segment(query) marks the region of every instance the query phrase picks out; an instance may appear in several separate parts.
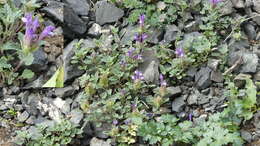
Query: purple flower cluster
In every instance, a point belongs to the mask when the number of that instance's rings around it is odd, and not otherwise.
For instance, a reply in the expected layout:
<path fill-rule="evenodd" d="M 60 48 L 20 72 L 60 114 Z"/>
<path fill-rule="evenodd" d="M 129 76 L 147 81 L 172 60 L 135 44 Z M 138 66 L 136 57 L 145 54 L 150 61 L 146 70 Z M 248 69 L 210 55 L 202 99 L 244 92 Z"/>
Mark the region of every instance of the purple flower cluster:
<path fill-rule="evenodd" d="M 134 76 L 133 74 L 132 79 L 135 81 L 133 82 L 137 82 L 141 80 L 145 80 L 144 79 L 143 73 L 137 70 L 134 72 Z"/>
<path fill-rule="evenodd" d="M 164 78 L 162 74 L 161 73 L 159 77 L 160 79 L 160 83 L 161 87 L 166 87 L 167 85 L 166 80 L 164 80 Z"/>
<path fill-rule="evenodd" d="M 145 15 L 143 13 L 141 16 L 140 14 L 139 21 L 140 30 L 142 30 L 137 34 L 135 34 L 134 39 L 136 41 L 140 43 L 143 43 L 146 38 L 147 40 L 148 36 L 145 32 L 144 34 L 145 19 Z"/>
<path fill-rule="evenodd" d="M 135 54 L 136 48 L 131 48 L 131 50 L 130 48 L 126 54 L 126 56 L 127 56 L 135 60 L 141 60 L 142 59 L 142 55 L 140 54 Z"/>
<path fill-rule="evenodd" d="M 179 57 L 184 57 L 185 55 L 185 53 L 183 49 L 182 48 L 178 48 L 175 50 L 175 54 Z"/>
<path fill-rule="evenodd" d="M 219 3 L 223 1 L 221 0 L 209 0 L 212 5 L 215 6 Z"/>
<path fill-rule="evenodd" d="M 33 15 L 31 13 L 27 13 L 22 19 L 22 20 L 25 24 L 26 32 L 25 31 L 25 36 L 23 41 L 23 45 L 24 45 L 26 51 L 32 51 L 38 47 L 40 41 L 44 39 L 45 37 L 50 36 L 54 33 L 51 32 L 56 28 L 52 26 L 47 26 L 40 34 L 39 36 L 37 33 L 37 28 L 41 27 L 40 26 L 39 21 L 37 16 L 35 19 L 33 19 Z"/>

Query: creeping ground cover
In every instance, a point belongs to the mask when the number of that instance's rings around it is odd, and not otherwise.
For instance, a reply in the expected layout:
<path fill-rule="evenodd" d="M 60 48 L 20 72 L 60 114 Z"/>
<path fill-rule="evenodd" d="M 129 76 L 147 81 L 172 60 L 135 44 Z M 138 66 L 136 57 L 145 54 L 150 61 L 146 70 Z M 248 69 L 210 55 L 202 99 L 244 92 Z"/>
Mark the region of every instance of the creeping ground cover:
<path fill-rule="evenodd" d="M 260 47 L 260 3 L 256 0 L 43 0 L 0 0 L 0 145 L 7 146 L 19 145 L 24 146 L 113 146 L 222 146 L 260 146 L 260 67 L 259 63 Z"/>

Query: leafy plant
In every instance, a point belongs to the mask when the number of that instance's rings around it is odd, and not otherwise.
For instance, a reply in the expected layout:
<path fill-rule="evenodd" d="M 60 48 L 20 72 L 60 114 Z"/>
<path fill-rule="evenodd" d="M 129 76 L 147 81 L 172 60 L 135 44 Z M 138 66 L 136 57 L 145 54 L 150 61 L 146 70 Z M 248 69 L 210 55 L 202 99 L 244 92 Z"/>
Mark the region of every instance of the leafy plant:
<path fill-rule="evenodd" d="M 57 146 L 70 144 L 74 138 L 82 133 L 82 130 L 77 127 L 78 126 L 73 125 L 70 121 L 66 120 L 64 120 L 59 123 L 56 123 L 52 125 L 40 124 L 36 126 L 37 130 L 37 135 L 35 132 L 33 136 L 29 131 L 18 131 L 17 134 L 17 139 L 16 143 L 22 145 L 20 144 L 25 144 L 28 146 L 39 146 L 43 145 L 48 146 Z"/>

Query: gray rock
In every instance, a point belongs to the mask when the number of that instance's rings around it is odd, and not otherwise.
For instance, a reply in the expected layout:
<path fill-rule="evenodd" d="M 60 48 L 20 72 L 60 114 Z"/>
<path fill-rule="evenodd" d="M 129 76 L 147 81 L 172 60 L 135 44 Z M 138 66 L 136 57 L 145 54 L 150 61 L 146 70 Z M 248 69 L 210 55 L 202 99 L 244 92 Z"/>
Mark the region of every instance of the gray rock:
<path fill-rule="evenodd" d="M 220 83 L 224 81 L 224 78 L 221 72 L 219 71 L 213 71 L 212 70 L 211 75 L 210 77 L 212 81 Z"/>
<path fill-rule="evenodd" d="M 71 60 L 74 54 L 74 46 L 77 42 L 78 44 L 78 40 L 73 40 L 72 42 L 67 45 L 63 52 L 63 56 L 62 60 L 63 58 L 64 68 L 64 82 L 70 81 L 71 80 L 83 74 L 84 72 L 83 70 L 79 70 L 77 66 L 78 65 L 73 65 L 71 64 Z"/>
<path fill-rule="evenodd" d="M 63 17 L 64 19 L 63 14 L 64 14 L 63 11 L 64 4 L 60 2 L 54 1 L 48 1 L 47 7 L 46 5 L 42 10 L 44 12 L 49 16 L 50 16 L 57 20 L 61 22 L 63 22 Z"/>
<path fill-rule="evenodd" d="M 231 0 L 232 3 L 235 8 L 244 8 L 245 7 L 245 3 L 244 0 Z"/>
<path fill-rule="evenodd" d="M 181 90 L 180 86 L 176 86 L 178 87 L 168 87 L 166 88 L 167 92 L 168 93 L 164 96 L 167 98 L 172 97 L 176 97 L 182 94 L 182 88 Z"/>
<path fill-rule="evenodd" d="M 88 33 L 89 35 L 95 37 L 99 37 L 101 34 L 101 29 L 102 29 L 100 25 L 96 23 L 92 24 L 93 25 L 89 28 Z"/>
<path fill-rule="evenodd" d="M 25 88 L 40 88 L 44 85 L 46 81 L 43 76 L 44 75 L 40 75 L 37 79 L 32 82 L 28 83 L 29 84 L 26 84 Z"/>
<path fill-rule="evenodd" d="M 5 104 L 5 106 L 7 106 L 10 110 L 10 108 L 14 108 L 13 107 L 17 102 L 17 98 L 14 96 L 5 96 L 7 97 L 3 99 L 5 100 L 3 100 Z"/>
<path fill-rule="evenodd" d="M 60 121 L 64 118 L 60 110 L 55 106 L 51 104 L 50 104 L 48 108 L 48 115 L 50 118 L 56 122 L 62 122 Z"/>
<path fill-rule="evenodd" d="M 238 71 L 241 73 L 255 73 L 257 68 L 259 58 L 258 60 L 258 58 L 257 54 L 243 50 L 237 51 L 232 50 L 231 52 L 230 50 L 228 61 L 228 65 L 230 66 L 234 65 L 237 60 L 241 57 L 242 57 L 243 63 L 243 65 L 242 65 L 240 70 Z"/>
<path fill-rule="evenodd" d="M 260 129 L 260 121 L 259 123 L 260 119 L 260 111 L 258 111 L 258 112 L 254 114 L 254 123 L 253 121 L 254 126 L 258 129 Z"/>
<path fill-rule="evenodd" d="M 207 65 L 207 66 L 213 70 L 214 71 L 216 71 L 220 62 L 222 61 L 218 59 L 209 59 Z"/>
<path fill-rule="evenodd" d="M 106 23 L 110 23 L 118 21 L 122 16 L 123 18 L 124 12 L 124 11 L 119 8 L 117 8 L 114 4 L 110 4 L 112 3 L 105 1 L 107 0 L 101 0 L 103 1 L 98 1 L 95 6 L 95 10 L 96 22 L 101 25 L 105 24 Z"/>
<path fill-rule="evenodd" d="M 69 33 L 69 31 L 71 31 L 76 34 L 84 34 L 87 31 L 87 26 L 83 20 L 70 7 L 66 5 L 64 6 L 64 16 L 67 16 L 65 17 L 64 22 L 66 26 L 64 27 L 64 30 L 65 30 L 64 33 Z M 68 27 L 69 31 L 66 30 Z M 67 32 L 65 32 L 65 31 L 67 31 Z"/>
<path fill-rule="evenodd" d="M 260 81 L 260 71 L 259 71 L 255 74 L 254 75 L 254 80 L 256 81 Z"/>
<path fill-rule="evenodd" d="M 68 4 L 75 12 L 76 14 L 81 15 L 88 15 L 90 8 L 90 7 L 87 1 L 85 0 L 64 0 L 64 2 Z"/>
<path fill-rule="evenodd" d="M 198 104 L 201 105 L 208 103 L 210 100 L 210 96 L 201 95 L 198 101 Z"/>
<path fill-rule="evenodd" d="M 154 44 L 158 44 L 163 38 L 164 37 L 164 33 L 163 30 L 157 29 L 158 28 L 154 28 L 149 31 L 152 32 L 149 36 L 148 34 L 148 40 L 147 41 Z"/>
<path fill-rule="evenodd" d="M 248 36 L 249 40 L 255 40 L 256 38 L 256 34 L 257 36 L 255 28 L 251 23 L 245 23 L 243 26 L 243 28 L 245 32 L 246 35 Z"/>
<path fill-rule="evenodd" d="M 260 13 L 260 1 L 256 0 L 254 0 L 253 3 L 254 7 L 252 8 L 259 13 Z"/>
<path fill-rule="evenodd" d="M 138 70 L 139 70 L 143 73 L 145 81 L 148 83 L 152 82 L 153 83 L 158 84 L 159 80 L 159 61 L 156 57 L 155 54 L 156 54 L 155 50 L 145 50 L 142 54 L 143 58 L 143 62 L 139 65 Z"/>
<path fill-rule="evenodd" d="M 30 116 L 26 121 L 27 124 L 31 124 L 31 125 L 35 124 L 36 117 L 34 116 Z"/>
<path fill-rule="evenodd" d="M 26 111 L 22 112 L 24 113 L 18 114 L 17 118 L 19 122 L 25 122 L 29 117 L 30 116 L 28 112 Z"/>
<path fill-rule="evenodd" d="M 110 142 L 109 141 L 105 141 L 97 138 L 95 137 L 93 138 L 92 138 L 90 142 L 90 146 L 111 146 Z"/>
<path fill-rule="evenodd" d="M 42 49 L 43 48 L 38 49 L 37 51 L 33 52 L 33 56 L 34 58 L 32 64 L 28 67 L 34 72 L 41 72 L 47 69 L 47 64 L 48 62 L 47 55 Z"/>
<path fill-rule="evenodd" d="M 229 0 L 225 1 L 224 0 L 224 4 L 222 8 L 218 10 L 221 12 L 219 13 L 222 13 L 224 15 L 228 15 L 232 13 L 234 12 L 232 11 L 234 11 L 232 2 Z"/>
<path fill-rule="evenodd" d="M 191 94 L 188 98 L 187 100 L 188 104 L 188 105 L 192 105 L 197 104 L 198 96 L 196 93 L 195 94 Z"/>
<path fill-rule="evenodd" d="M 180 31 L 176 25 L 170 25 L 166 26 L 166 31 L 164 35 L 164 41 L 167 43 L 169 43 L 175 40 L 176 40 L 179 35 Z"/>
<path fill-rule="evenodd" d="M 256 16 L 258 17 L 254 17 L 253 20 L 255 22 L 260 26 L 260 16 Z M 252 16 L 260 15 L 258 13 L 252 13 Z"/>
<path fill-rule="evenodd" d="M 252 136 L 250 132 L 243 130 L 241 130 L 240 133 L 241 133 L 241 137 L 245 140 L 250 143 L 252 140 Z"/>
<path fill-rule="evenodd" d="M 69 115 L 70 118 L 71 116 L 70 121 L 75 124 L 79 124 L 83 118 L 83 112 L 82 111 L 78 109 L 74 109 L 74 111 L 73 109 Z"/>
<path fill-rule="evenodd" d="M 197 73 L 195 76 L 195 80 L 197 88 L 200 89 L 204 89 L 210 86 L 212 82 L 211 81 L 210 79 L 211 69 L 207 67 L 202 67 Z"/>
<path fill-rule="evenodd" d="M 172 111 L 174 112 L 178 112 L 182 111 L 185 104 L 185 100 L 187 96 L 188 95 L 185 95 L 174 99 L 172 103 Z"/>
<path fill-rule="evenodd" d="M 135 26 L 130 25 L 120 31 L 121 37 L 121 43 L 124 45 L 129 44 L 134 40 L 134 36 L 137 32 L 137 27 Z"/>
<path fill-rule="evenodd" d="M 246 83 L 246 79 L 250 79 L 251 77 L 251 75 L 245 74 L 241 74 L 241 73 L 237 75 L 234 79 L 234 83 L 237 87 L 241 88 L 245 86 Z"/>
<path fill-rule="evenodd" d="M 55 91 L 55 95 L 58 97 L 64 97 L 62 98 L 66 97 L 71 96 L 75 93 L 75 89 L 71 86 L 67 86 L 63 88 L 56 88 Z"/>

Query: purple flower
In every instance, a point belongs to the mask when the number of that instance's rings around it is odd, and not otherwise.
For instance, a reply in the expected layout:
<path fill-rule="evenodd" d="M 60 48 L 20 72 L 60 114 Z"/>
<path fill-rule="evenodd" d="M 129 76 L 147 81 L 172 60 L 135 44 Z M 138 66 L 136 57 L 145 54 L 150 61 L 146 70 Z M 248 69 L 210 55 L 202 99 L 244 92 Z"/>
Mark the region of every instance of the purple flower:
<path fill-rule="evenodd" d="M 132 110 L 136 110 L 137 106 L 137 104 L 131 104 L 131 106 Z"/>
<path fill-rule="evenodd" d="M 131 123 L 131 120 L 129 119 L 127 119 L 123 122 L 127 125 Z"/>
<path fill-rule="evenodd" d="M 124 90 L 123 88 L 120 92 L 121 95 L 124 96 L 125 96 L 126 92 L 125 88 Z"/>
<path fill-rule="evenodd" d="M 126 56 L 131 57 L 132 57 L 136 49 L 137 48 L 133 48 L 129 49 L 126 55 Z"/>
<path fill-rule="evenodd" d="M 142 34 L 135 34 L 134 39 L 136 41 L 141 43 L 145 42 L 143 41 L 148 38 L 148 35 L 144 33 L 140 33 Z"/>
<path fill-rule="evenodd" d="M 209 0 L 212 5 L 215 6 L 223 0 Z"/>
<path fill-rule="evenodd" d="M 133 74 L 132 79 L 136 82 L 141 80 L 145 80 L 144 79 L 143 73 L 137 70 L 134 72 L 134 76 Z"/>
<path fill-rule="evenodd" d="M 145 115 L 149 118 L 151 118 L 155 115 L 152 113 L 148 113 Z"/>
<path fill-rule="evenodd" d="M 53 35 L 53 32 L 52 31 L 56 28 L 52 26 L 48 26 L 46 27 L 45 28 L 40 35 L 39 40 L 43 40 L 45 37 Z"/>
<path fill-rule="evenodd" d="M 145 20 L 145 15 L 143 14 L 142 13 L 139 17 L 139 24 L 142 28 L 144 26 Z"/>
<path fill-rule="evenodd" d="M 175 50 L 175 54 L 179 57 L 184 57 L 185 55 L 185 53 L 183 49 L 182 48 L 178 48 Z"/>
<path fill-rule="evenodd" d="M 117 125 L 118 123 L 118 121 L 117 120 L 113 120 L 112 124 L 113 122 L 113 125 Z"/>
<path fill-rule="evenodd" d="M 142 55 L 140 54 L 138 54 L 132 57 L 132 58 L 136 60 L 142 60 Z"/>
<path fill-rule="evenodd" d="M 192 121 L 192 115 L 191 112 L 188 116 L 189 121 Z"/>
<path fill-rule="evenodd" d="M 33 20 L 33 16 L 32 13 L 27 13 L 22 19 L 22 20 L 25 24 L 25 29 L 26 29 L 24 38 L 23 43 L 24 46 L 23 46 L 26 52 L 32 51 L 38 47 L 40 41 L 46 37 L 52 34 L 52 32 L 55 28 L 53 26 L 49 26 L 44 29 L 40 36 L 37 34 L 37 30 L 40 26 L 39 22 L 38 17 L 35 17 Z"/>
<path fill-rule="evenodd" d="M 160 79 L 160 85 L 163 87 L 167 86 L 166 80 L 164 80 L 164 78 L 162 74 L 161 73 L 159 77 Z"/>

